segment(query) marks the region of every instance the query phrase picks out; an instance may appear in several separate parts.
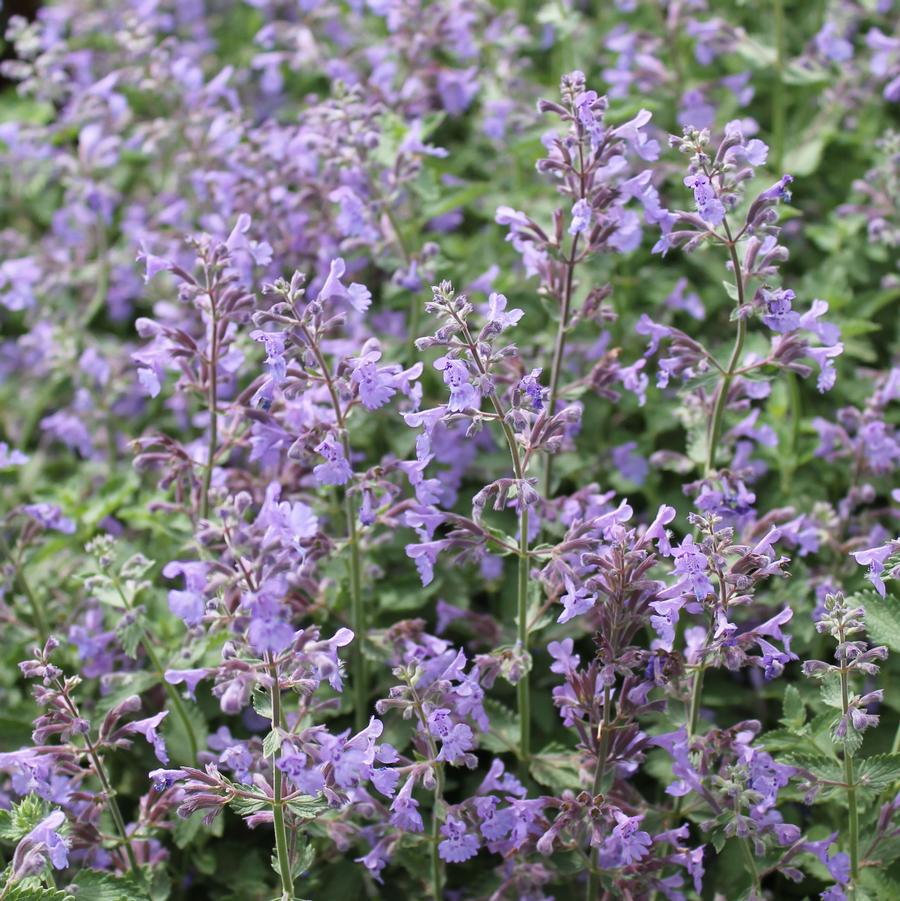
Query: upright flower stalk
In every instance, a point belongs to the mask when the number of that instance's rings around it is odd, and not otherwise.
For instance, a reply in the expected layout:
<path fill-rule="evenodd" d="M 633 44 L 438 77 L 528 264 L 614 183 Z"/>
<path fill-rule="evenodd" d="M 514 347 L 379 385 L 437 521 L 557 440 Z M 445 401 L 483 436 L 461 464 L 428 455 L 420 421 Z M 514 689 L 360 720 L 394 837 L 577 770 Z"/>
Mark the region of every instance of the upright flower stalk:
<path fill-rule="evenodd" d="M 275 747 L 269 760 L 272 774 L 272 808 L 275 837 L 275 849 L 282 891 L 282 901 L 290 901 L 294 898 L 293 879 L 285 819 L 285 811 L 283 791 L 283 775 L 276 757 L 281 742 L 272 742 Z M 282 730 L 281 691 L 277 665 L 270 658 L 269 663 L 271 718 L 271 735 L 279 736 Z"/>

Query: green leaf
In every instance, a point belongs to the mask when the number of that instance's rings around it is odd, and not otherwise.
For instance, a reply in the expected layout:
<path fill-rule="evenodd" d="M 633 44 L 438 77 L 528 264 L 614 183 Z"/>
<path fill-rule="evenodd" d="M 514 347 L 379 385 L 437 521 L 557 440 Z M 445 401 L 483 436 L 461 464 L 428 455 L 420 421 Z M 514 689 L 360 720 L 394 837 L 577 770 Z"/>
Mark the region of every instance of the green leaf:
<path fill-rule="evenodd" d="M 248 816 L 270 806 L 269 800 L 252 799 L 237 797 L 232 800 L 229 805 L 238 815 L 243 817 Z M 248 786 L 248 790 L 253 788 Z"/>
<path fill-rule="evenodd" d="M 323 813 L 328 807 L 327 803 L 321 798 L 308 796 L 300 796 L 287 802 L 287 807 L 295 817 L 304 820 L 308 820 L 315 819 Z"/>
<path fill-rule="evenodd" d="M 4 901 L 72 901 L 73 896 L 61 890 L 51 889 L 38 885 L 36 880 L 28 880 L 28 883 L 19 883 L 13 886 L 4 896 Z"/>
<path fill-rule="evenodd" d="M 529 771 L 535 781 L 558 792 L 568 789 L 579 789 L 581 785 L 579 770 L 579 758 L 578 754 L 558 743 L 551 743 L 538 754 L 533 757 L 529 767 Z"/>
<path fill-rule="evenodd" d="M 279 751 L 282 741 L 282 737 L 280 729 L 272 729 L 266 736 L 263 743 L 263 751 L 264 757 L 269 758 L 273 757 Z"/>
<path fill-rule="evenodd" d="M 900 601 L 892 595 L 882 598 L 874 591 L 862 591 L 852 596 L 851 600 L 858 603 L 864 607 L 866 612 L 865 621 L 869 636 L 873 643 L 886 645 L 891 651 L 900 653 Z"/>
<path fill-rule="evenodd" d="M 856 761 L 856 780 L 859 785 L 876 791 L 880 791 L 890 787 L 900 779 L 900 753 L 892 753 L 873 756 Z"/>
<path fill-rule="evenodd" d="M 783 698 L 783 715 L 780 721 L 789 731 L 798 732 L 805 724 L 806 718 L 805 705 L 799 691 L 794 685 L 788 683 Z"/>
<path fill-rule="evenodd" d="M 313 863 L 315 859 L 315 850 L 311 842 L 303 836 L 298 836 L 298 842 L 297 857 L 293 864 L 292 871 L 292 875 L 296 878 L 298 878 L 311 869 Z"/>
<path fill-rule="evenodd" d="M 42 800 L 35 795 L 30 794 L 7 810 L 0 810 L 0 838 L 15 843 L 33 830 L 48 814 L 48 809 Z"/>
<path fill-rule="evenodd" d="M 495 753 L 503 753 L 516 752 L 518 748 L 519 736 L 519 723 L 518 716 L 511 710 L 504 705 L 492 699 L 485 699 L 484 706 L 490 720 L 491 726 L 489 731 L 480 736 L 480 743 L 482 748 Z"/>
<path fill-rule="evenodd" d="M 842 764 L 834 758 L 822 756 L 791 754 L 784 757 L 781 762 L 807 771 L 817 780 L 828 783 L 838 783 L 843 784 L 844 776 Z"/>
<path fill-rule="evenodd" d="M 155 564 L 154 560 L 149 559 L 140 553 L 136 553 L 123 563 L 120 572 L 123 579 L 141 579 Z"/>
<path fill-rule="evenodd" d="M 116 628 L 116 635 L 125 652 L 130 658 L 135 659 L 137 655 L 137 650 L 144 638 L 146 623 L 146 619 L 142 611 L 136 611 L 133 616 L 122 617 Z"/>
<path fill-rule="evenodd" d="M 75 897 L 80 901 L 147 901 L 149 895 L 145 888 L 132 875 L 117 877 L 109 873 L 93 870 L 82 870 L 76 877 L 72 886 Z"/>

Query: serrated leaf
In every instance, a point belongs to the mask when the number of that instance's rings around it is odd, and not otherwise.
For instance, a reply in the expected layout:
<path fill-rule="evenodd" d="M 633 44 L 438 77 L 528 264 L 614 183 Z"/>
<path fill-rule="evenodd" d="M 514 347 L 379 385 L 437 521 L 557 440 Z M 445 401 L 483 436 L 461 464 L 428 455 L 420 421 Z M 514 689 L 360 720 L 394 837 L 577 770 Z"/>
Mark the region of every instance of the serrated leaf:
<path fill-rule="evenodd" d="M 73 893 L 79 901 L 148 901 L 149 895 L 146 889 L 132 875 L 117 877 L 110 873 L 93 870 L 82 870 L 76 877 L 72 884 Z"/>
<path fill-rule="evenodd" d="M 17 803 L 13 804 L 12 809 L 0 811 L 0 838 L 7 841 L 16 842 L 32 831 L 48 814 L 48 807 L 38 796 L 30 794 Z"/>
<path fill-rule="evenodd" d="M 517 752 L 519 737 L 519 723 L 518 716 L 511 710 L 504 705 L 492 699 L 485 699 L 484 706 L 490 720 L 491 725 L 489 731 L 480 735 L 480 744 L 482 748 L 497 753 Z"/>
<path fill-rule="evenodd" d="M 243 817 L 248 816 L 270 806 L 270 803 L 266 800 L 238 797 L 230 801 L 229 805 L 238 815 Z M 253 787 L 245 787 L 249 790 Z"/>
<path fill-rule="evenodd" d="M 277 753 L 281 746 L 282 739 L 281 731 L 277 729 L 272 729 L 266 736 L 263 743 L 263 753 L 266 758 L 271 758 Z"/>
<path fill-rule="evenodd" d="M 872 643 L 885 645 L 892 651 L 900 653 L 900 600 L 891 595 L 882 598 L 874 591 L 857 592 L 851 599 L 863 606 L 866 612 L 865 622 Z"/>
<path fill-rule="evenodd" d="M 796 754 L 789 754 L 782 758 L 780 762 L 799 768 L 809 773 L 820 782 L 843 784 L 844 776 L 842 763 L 835 759 L 823 756 Z"/>
<path fill-rule="evenodd" d="M 141 579 L 155 565 L 155 561 L 148 558 L 140 553 L 136 553 L 126 560 L 122 565 L 120 572 L 123 579 Z"/>
<path fill-rule="evenodd" d="M 799 691 L 794 685 L 788 684 L 785 690 L 782 704 L 783 710 L 783 716 L 780 721 L 788 730 L 797 732 L 802 728 L 806 720 L 806 714 L 805 705 Z"/>
<path fill-rule="evenodd" d="M 558 792 L 568 789 L 581 789 L 581 782 L 579 772 L 579 758 L 577 753 L 558 743 L 552 743 L 532 758 L 528 771 L 537 782 Z"/>
<path fill-rule="evenodd" d="M 252 697 L 252 705 L 257 714 L 267 720 L 271 720 L 272 716 L 272 711 L 271 700 L 268 694 L 254 690 Z"/>
<path fill-rule="evenodd" d="M 300 796 L 287 802 L 287 807 L 295 817 L 305 820 L 314 819 L 327 809 L 327 803 L 320 798 L 308 796 Z"/>
<path fill-rule="evenodd" d="M 64 891 L 26 884 L 18 883 L 10 888 L 4 895 L 4 901 L 73 901 L 73 896 Z"/>
<path fill-rule="evenodd" d="M 301 836 L 299 846 L 296 852 L 297 856 L 292 867 L 292 873 L 295 878 L 301 877 L 305 873 L 310 870 L 315 859 L 315 850 L 311 842 Z"/>
<path fill-rule="evenodd" d="M 856 782 L 865 787 L 878 791 L 888 788 L 900 780 L 900 753 L 893 753 L 872 756 L 855 761 L 856 767 Z"/>
<path fill-rule="evenodd" d="M 124 651 L 130 658 L 135 659 L 137 655 L 137 650 L 143 640 L 145 632 L 146 620 L 142 612 L 136 612 L 133 616 L 122 618 L 116 628 L 116 635 Z"/>

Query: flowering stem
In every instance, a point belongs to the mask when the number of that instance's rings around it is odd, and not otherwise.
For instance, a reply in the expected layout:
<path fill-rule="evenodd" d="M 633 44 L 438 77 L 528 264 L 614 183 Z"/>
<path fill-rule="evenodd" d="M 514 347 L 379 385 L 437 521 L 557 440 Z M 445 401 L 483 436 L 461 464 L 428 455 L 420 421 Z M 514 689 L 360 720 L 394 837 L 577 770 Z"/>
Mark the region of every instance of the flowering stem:
<path fill-rule="evenodd" d="M 785 98 L 784 85 L 785 27 L 784 0 L 773 0 L 773 14 L 775 34 L 775 84 L 773 93 L 772 124 L 774 166 L 777 172 L 781 172 L 783 167 L 785 124 Z"/>
<path fill-rule="evenodd" d="M 859 821 L 853 756 L 845 742 L 843 756 L 844 778 L 847 787 L 848 827 L 849 850 L 851 866 L 851 878 L 855 889 L 859 876 Z M 846 727 L 850 729 L 849 702 L 849 685 L 848 670 L 845 660 L 841 662 L 840 673 L 842 712 Z M 845 638 L 843 627 L 840 628 L 840 643 L 844 644 Z"/>
<path fill-rule="evenodd" d="M 115 792 L 112 788 L 107 776 L 102 762 L 95 748 L 86 734 L 84 738 L 87 751 L 107 799 L 109 810 L 126 852 L 131 870 L 143 881 L 143 876 L 137 861 L 126 827 L 124 819 L 115 797 Z"/>
<path fill-rule="evenodd" d="M 598 731 L 599 743 L 591 793 L 594 797 L 600 793 L 605 773 L 606 762 L 608 754 L 610 729 L 610 688 L 607 684 L 604 689 L 603 719 Z M 599 860 L 596 866 L 590 866 L 585 897 L 585 901 L 596 901 L 600 891 Z"/>
<path fill-rule="evenodd" d="M 284 815 L 283 786 L 283 775 L 277 764 L 275 756 L 277 752 L 273 752 L 271 759 L 273 786 L 272 808 L 275 834 L 276 852 L 282 887 L 282 901 L 290 901 L 294 898 L 293 885 Z M 270 661 L 271 689 L 271 727 L 273 732 L 280 728 L 281 716 L 281 699 L 277 668 L 274 663 Z"/>
<path fill-rule="evenodd" d="M 96 748 L 91 741 L 88 732 L 84 731 L 83 736 L 86 751 L 106 797 L 108 808 L 129 862 L 130 868 L 140 880 L 144 881 L 143 874 L 140 868 L 120 809 L 116 800 L 116 793 L 112 787 L 104 768 L 102 760 Z M 76 705 L 69 696 L 65 686 L 57 682 L 57 686 L 70 712 L 76 719 L 80 719 L 80 714 Z"/>
<path fill-rule="evenodd" d="M 366 631 L 365 613 L 362 602 L 361 569 L 361 559 L 358 533 L 356 526 L 356 512 L 352 496 L 345 489 L 344 500 L 348 544 L 350 548 L 350 579 L 351 625 L 356 637 L 351 649 L 352 655 L 354 697 L 354 716 L 356 731 L 362 731 L 366 724 L 368 708 L 368 689 L 366 671 L 366 661 L 363 648 L 363 643 Z M 350 461 L 350 451 L 349 438 L 345 429 L 343 433 L 343 446 L 346 459 Z"/>
<path fill-rule="evenodd" d="M 366 632 L 366 618 L 362 600 L 362 566 L 358 532 L 356 526 L 356 512 L 352 497 L 345 488 L 344 497 L 347 537 L 347 543 L 350 549 L 350 579 L 351 625 L 355 639 L 351 648 L 351 660 L 354 697 L 354 720 L 357 733 L 366 726 L 368 707 L 368 690 L 366 674 L 366 661 L 363 649 L 363 643 Z M 346 461 L 350 462 L 351 450 L 345 416 L 340 401 L 340 396 L 321 350 L 304 324 L 300 321 L 300 329 L 316 361 L 328 390 L 337 425 L 341 432 L 342 445 Z"/>
<path fill-rule="evenodd" d="M 519 492 L 519 518 L 520 522 L 518 555 L 517 616 L 517 643 L 526 659 L 524 672 L 517 684 L 517 696 L 520 725 L 519 757 L 522 768 L 527 771 L 530 754 L 530 662 L 527 658 L 529 633 L 527 616 L 529 569 L 528 509 L 522 498 L 521 486 Z M 525 474 L 515 437 L 496 394 L 492 392 L 491 401 L 504 433 L 511 457 L 515 478 L 523 487 Z M 466 323 L 454 314 L 454 317 L 461 327 L 467 347 L 477 368 L 484 377 L 488 373 Z"/>
<path fill-rule="evenodd" d="M 211 322 L 211 340 L 208 377 L 208 392 L 207 403 L 210 417 L 209 434 L 209 443 L 206 466 L 204 471 L 200 503 L 200 517 L 208 520 L 209 510 L 209 493 L 218 437 L 217 387 L 218 347 L 218 321 L 216 311 L 214 294 L 211 290 L 208 294 L 210 298 Z"/>
<path fill-rule="evenodd" d="M 723 374 L 715 401 L 709 429 L 705 474 L 708 478 L 714 470 L 717 446 L 721 436 L 724 413 L 730 386 L 740 361 L 747 330 L 743 309 L 745 301 L 745 287 L 735 242 L 732 238 L 727 221 L 723 224 L 728 238 L 727 244 L 733 268 L 737 293 L 738 326 L 735 341 L 727 368 Z"/>
<path fill-rule="evenodd" d="M 431 827 L 431 869 L 432 891 L 434 901 L 441 901 L 443 894 L 443 864 L 439 852 L 439 840 L 442 817 L 444 782 L 444 769 L 443 764 L 437 761 L 438 753 L 437 747 L 429 728 L 423 705 L 413 685 L 410 681 L 409 686 L 413 702 L 428 749 L 436 779 Z"/>
<path fill-rule="evenodd" d="M 528 509 L 526 504 L 522 503 L 520 497 L 520 528 L 517 599 L 517 641 L 523 652 L 527 654 L 529 633 L 527 615 L 529 562 L 528 551 Z M 527 768 L 530 754 L 530 680 L 527 668 L 517 684 L 517 695 L 520 723 L 520 756 L 523 767 Z"/>
<path fill-rule="evenodd" d="M 741 837 L 740 842 L 745 861 L 747 871 L 751 878 L 756 898 L 761 898 L 761 882 L 760 877 L 749 841 L 746 837 Z"/>
<path fill-rule="evenodd" d="M 14 559 L 6 539 L 0 533 L 0 550 L 13 566 L 14 578 L 18 585 L 20 591 L 27 599 L 30 605 L 35 627 L 43 645 L 49 636 L 49 630 L 47 616 L 43 604 L 32 589 L 25 574 L 21 559 Z"/>
<path fill-rule="evenodd" d="M 564 354 L 570 314 L 577 253 L 580 233 L 576 233 L 573 237 L 569 256 L 566 261 L 566 278 L 561 302 L 559 323 L 556 336 L 549 383 L 548 416 L 553 417 L 558 396 L 560 372 Z M 552 485 L 553 456 L 548 454 L 544 474 L 543 495 L 544 499 L 550 501 Z M 586 193 L 584 173 L 583 144 L 579 139 L 579 170 L 580 186 L 579 199 L 584 201 Z"/>
<path fill-rule="evenodd" d="M 153 645 L 153 636 L 145 626 L 142 630 L 141 645 L 151 662 L 161 683 L 164 685 L 173 707 L 185 730 L 190 749 L 191 765 L 195 764 L 199 751 L 199 744 L 187 711 L 175 686 L 166 681 L 164 669 Z M 133 613 L 133 609 L 117 575 L 110 573 L 111 578 L 119 596 L 128 611 Z"/>

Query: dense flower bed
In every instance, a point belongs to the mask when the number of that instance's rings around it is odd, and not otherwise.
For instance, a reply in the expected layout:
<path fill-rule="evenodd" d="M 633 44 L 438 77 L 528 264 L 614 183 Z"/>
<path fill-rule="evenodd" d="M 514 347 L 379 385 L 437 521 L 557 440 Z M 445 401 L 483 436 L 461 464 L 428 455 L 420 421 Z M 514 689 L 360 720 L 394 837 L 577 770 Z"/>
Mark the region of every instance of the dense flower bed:
<path fill-rule="evenodd" d="M 898 248 L 900 241 L 900 33 L 892 0 L 817 2 L 374 0 L 62 0 L 41 5 L 33 22 L 10 13 L 0 106 L 0 656 L 0 901 L 393 898 L 470 899 L 895 899 L 900 897 L 900 702 L 894 691 L 900 639 Z"/>

